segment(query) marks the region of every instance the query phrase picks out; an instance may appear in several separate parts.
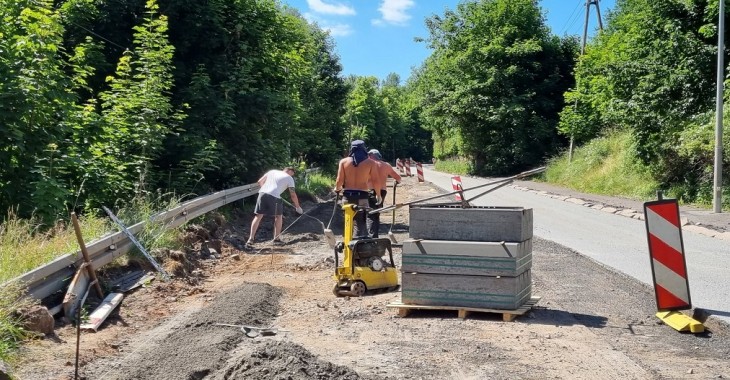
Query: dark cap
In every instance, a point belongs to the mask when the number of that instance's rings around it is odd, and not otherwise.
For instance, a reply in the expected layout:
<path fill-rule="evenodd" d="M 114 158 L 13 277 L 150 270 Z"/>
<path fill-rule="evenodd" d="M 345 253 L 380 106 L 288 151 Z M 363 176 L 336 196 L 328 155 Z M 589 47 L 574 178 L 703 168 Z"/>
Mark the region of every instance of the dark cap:
<path fill-rule="evenodd" d="M 368 151 L 368 154 L 373 155 L 376 159 L 381 160 L 382 160 L 382 156 L 380 152 L 376 149 L 370 149 L 372 150 Z"/>

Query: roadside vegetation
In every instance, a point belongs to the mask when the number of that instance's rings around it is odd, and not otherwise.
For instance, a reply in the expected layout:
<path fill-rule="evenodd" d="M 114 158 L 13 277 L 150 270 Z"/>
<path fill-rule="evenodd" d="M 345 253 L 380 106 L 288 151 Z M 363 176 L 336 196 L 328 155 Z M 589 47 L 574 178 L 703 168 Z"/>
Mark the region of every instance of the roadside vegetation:
<path fill-rule="evenodd" d="M 436 170 L 459 175 L 465 175 L 473 173 L 472 165 L 471 161 L 466 159 L 460 158 L 447 158 L 443 159 L 437 160 L 434 166 Z"/>
<path fill-rule="evenodd" d="M 296 191 L 298 195 L 312 199 L 314 199 L 318 196 L 326 195 L 334 189 L 335 178 L 331 175 L 320 172 L 317 172 L 308 174 L 300 179 L 297 179 L 296 186 Z"/>
<path fill-rule="evenodd" d="M 22 296 L 23 294 L 21 286 L 17 284 L 12 284 L 0 288 L 0 360 L 8 362 L 11 362 L 20 344 L 25 340 L 34 335 L 20 327 L 22 322 L 16 312 L 19 309 L 30 305 L 34 302 Z"/>
<path fill-rule="evenodd" d="M 40 220 L 35 218 L 23 219 L 10 212 L 0 227 L 0 283 L 4 283 L 39 266 L 49 262 L 62 255 L 78 249 L 78 243 L 71 223 L 60 222 L 50 229 L 45 228 Z M 105 218 L 93 215 L 86 215 L 79 218 L 83 236 L 89 241 L 109 231 L 110 226 Z"/>
<path fill-rule="evenodd" d="M 614 132 L 602 137 L 594 139 L 585 145 L 575 150 L 571 161 L 568 156 L 567 152 L 551 160 L 548 164 L 547 169 L 543 176 L 547 182 L 574 189 L 582 192 L 624 197 L 636 199 L 646 199 L 655 197 L 656 192 L 659 188 L 659 184 L 652 178 L 648 170 L 636 159 L 631 137 L 628 132 Z"/>

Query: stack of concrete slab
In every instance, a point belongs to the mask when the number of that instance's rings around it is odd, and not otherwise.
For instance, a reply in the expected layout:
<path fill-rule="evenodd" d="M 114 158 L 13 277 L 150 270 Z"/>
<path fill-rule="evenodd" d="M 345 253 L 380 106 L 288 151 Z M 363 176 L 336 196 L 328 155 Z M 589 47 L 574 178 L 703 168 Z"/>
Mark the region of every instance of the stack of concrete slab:
<path fill-rule="evenodd" d="M 515 310 L 531 299 L 532 219 L 532 210 L 519 207 L 477 207 L 465 208 L 447 205 L 410 206 L 409 240 L 404 241 L 402 255 L 402 303 L 414 305 L 453 306 L 507 310 Z"/>

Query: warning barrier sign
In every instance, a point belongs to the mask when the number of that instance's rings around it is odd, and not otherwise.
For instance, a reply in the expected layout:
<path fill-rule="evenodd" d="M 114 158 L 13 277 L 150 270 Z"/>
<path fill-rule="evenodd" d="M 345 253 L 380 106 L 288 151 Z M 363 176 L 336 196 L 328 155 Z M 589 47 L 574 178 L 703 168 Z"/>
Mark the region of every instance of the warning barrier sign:
<path fill-rule="evenodd" d="M 452 183 L 452 187 L 454 191 L 458 191 L 458 190 L 462 189 L 462 181 L 460 177 L 461 176 L 452 176 L 451 181 Z M 457 193 L 456 195 L 455 193 L 455 198 L 457 201 L 461 201 L 462 199 L 461 195 Z"/>
<path fill-rule="evenodd" d="M 667 311 L 691 309 L 691 303 L 681 228 L 678 203 L 676 199 L 661 200 L 644 203 L 644 212 L 655 292 L 658 311 Z"/>

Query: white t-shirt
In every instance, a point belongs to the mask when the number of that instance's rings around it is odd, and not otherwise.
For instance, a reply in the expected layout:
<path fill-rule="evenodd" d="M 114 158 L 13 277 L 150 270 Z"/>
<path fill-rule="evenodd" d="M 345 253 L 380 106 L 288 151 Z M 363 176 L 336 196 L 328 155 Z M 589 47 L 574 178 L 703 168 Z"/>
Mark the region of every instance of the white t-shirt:
<path fill-rule="evenodd" d="M 259 192 L 268 194 L 280 199 L 281 194 L 288 188 L 294 188 L 295 184 L 294 179 L 287 173 L 281 170 L 271 170 L 265 174 L 266 178 L 264 183 Z"/>

